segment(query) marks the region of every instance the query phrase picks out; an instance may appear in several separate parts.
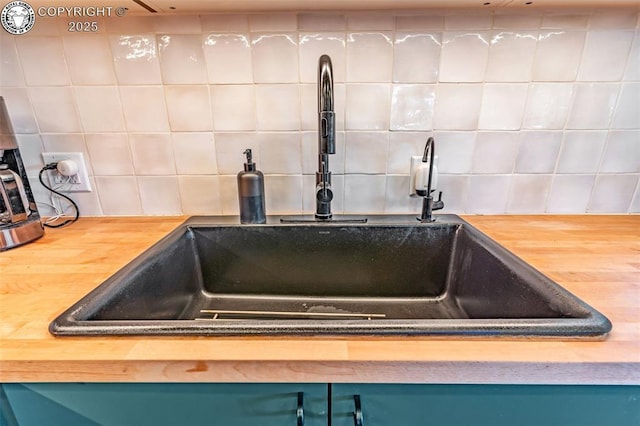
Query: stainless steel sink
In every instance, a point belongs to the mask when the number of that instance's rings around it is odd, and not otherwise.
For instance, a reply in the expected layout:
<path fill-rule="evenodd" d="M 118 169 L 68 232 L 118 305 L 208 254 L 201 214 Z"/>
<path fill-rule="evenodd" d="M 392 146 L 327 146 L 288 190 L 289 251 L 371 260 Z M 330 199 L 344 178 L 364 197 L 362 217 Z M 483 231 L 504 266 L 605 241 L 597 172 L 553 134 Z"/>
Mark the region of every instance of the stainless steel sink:
<path fill-rule="evenodd" d="M 457 216 L 441 215 L 435 223 L 421 224 L 412 216 L 370 217 L 368 223 L 306 223 L 284 224 L 273 218 L 265 225 L 238 225 L 234 217 L 192 217 L 50 323 L 50 331 L 55 335 L 163 335 L 332 334 L 512 336 L 598 337 L 610 332 L 611 323 L 602 315 Z"/>

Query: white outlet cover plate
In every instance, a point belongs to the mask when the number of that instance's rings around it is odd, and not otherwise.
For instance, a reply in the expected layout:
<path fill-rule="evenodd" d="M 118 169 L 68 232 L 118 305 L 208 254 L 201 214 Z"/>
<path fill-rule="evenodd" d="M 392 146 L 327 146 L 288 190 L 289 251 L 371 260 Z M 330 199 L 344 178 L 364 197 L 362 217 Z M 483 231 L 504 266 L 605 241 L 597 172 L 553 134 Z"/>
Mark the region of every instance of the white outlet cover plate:
<path fill-rule="evenodd" d="M 77 164 L 79 169 L 77 177 L 78 183 L 69 183 L 64 185 L 59 188 L 54 187 L 57 191 L 64 192 L 91 192 L 92 190 L 84 157 L 82 152 L 43 152 L 42 156 L 45 164 L 57 162 L 64 160 L 73 160 Z M 48 170 L 50 181 L 53 185 L 54 178 L 54 174 L 58 174 L 56 170 Z"/>

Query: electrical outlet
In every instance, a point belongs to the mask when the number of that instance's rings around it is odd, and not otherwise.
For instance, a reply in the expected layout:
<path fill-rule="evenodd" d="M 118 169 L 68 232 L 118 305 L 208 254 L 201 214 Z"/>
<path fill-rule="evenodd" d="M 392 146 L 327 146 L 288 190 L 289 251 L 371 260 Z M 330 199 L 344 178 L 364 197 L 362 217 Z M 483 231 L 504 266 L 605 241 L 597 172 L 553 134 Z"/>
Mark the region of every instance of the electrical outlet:
<path fill-rule="evenodd" d="M 90 183 L 87 169 L 82 152 L 43 152 L 42 156 L 45 164 L 54 163 L 64 160 L 72 160 L 78 165 L 78 173 L 71 176 L 63 176 L 55 169 L 47 171 L 50 183 L 54 189 L 60 192 L 88 192 L 92 191 Z"/>

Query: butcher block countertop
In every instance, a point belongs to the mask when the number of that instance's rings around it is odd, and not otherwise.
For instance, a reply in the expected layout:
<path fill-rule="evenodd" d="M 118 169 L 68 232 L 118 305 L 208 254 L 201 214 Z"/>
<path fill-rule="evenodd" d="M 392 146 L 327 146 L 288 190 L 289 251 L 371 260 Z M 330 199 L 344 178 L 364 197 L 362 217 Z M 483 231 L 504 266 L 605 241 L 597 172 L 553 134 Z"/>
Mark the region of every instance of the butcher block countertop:
<path fill-rule="evenodd" d="M 363 382 L 440 383 L 604 384 L 640 384 L 640 215 L 581 216 L 468 216 L 464 218 L 608 317 L 613 324 L 613 331 L 603 340 L 487 338 L 372 337 L 54 337 L 48 333 L 48 324 L 67 308 L 182 222 L 186 217 L 120 217 L 82 218 L 70 227 L 48 230 L 39 241 L 0 254 L 0 382 Z"/>

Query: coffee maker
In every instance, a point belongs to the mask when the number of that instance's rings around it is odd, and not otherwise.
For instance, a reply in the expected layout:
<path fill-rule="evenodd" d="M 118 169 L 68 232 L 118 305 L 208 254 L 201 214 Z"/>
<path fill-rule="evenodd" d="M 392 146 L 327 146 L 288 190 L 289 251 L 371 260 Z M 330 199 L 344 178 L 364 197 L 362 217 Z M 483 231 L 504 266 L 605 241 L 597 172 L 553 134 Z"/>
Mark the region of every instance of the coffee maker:
<path fill-rule="evenodd" d="M 0 252 L 28 243 L 42 237 L 44 230 L 28 180 L 25 168 L 21 158 L 17 141 L 5 104 L 4 98 L 0 95 Z"/>

